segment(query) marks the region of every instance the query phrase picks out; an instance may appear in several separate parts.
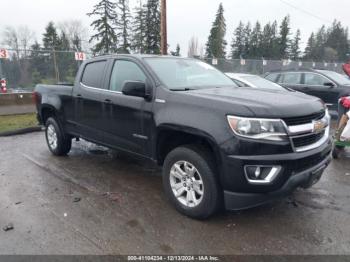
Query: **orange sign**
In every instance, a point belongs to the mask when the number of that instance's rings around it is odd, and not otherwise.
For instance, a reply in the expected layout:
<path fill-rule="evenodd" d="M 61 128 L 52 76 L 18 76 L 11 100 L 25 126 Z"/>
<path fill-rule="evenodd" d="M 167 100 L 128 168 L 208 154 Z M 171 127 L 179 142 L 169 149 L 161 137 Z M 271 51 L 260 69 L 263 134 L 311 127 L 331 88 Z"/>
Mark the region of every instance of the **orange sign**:
<path fill-rule="evenodd" d="M 5 59 L 9 58 L 8 50 L 1 48 L 0 49 L 0 59 Z"/>
<path fill-rule="evenodd" d="M 76 52 L 75 55 L 75 60 L 79 61 L 83 61 L 86 60 L 86 54 L 82 52 Z"/>

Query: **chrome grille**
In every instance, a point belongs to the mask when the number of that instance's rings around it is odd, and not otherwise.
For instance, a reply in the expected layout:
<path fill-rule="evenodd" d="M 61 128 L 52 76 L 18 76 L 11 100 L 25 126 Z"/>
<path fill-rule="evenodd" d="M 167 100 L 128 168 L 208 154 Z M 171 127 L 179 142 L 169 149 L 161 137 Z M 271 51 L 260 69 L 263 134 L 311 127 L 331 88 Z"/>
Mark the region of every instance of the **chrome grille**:
<path fill-rule="evenodd" d="M 319 141 L 325 134 L 325 130 L 320 133 L 316 134 L 309 134 L 298 137 L 292 137 L 292 140 L 295 147 L 300 148 L 298 147 L 303 147 L 311 145 Z"/>
<path fill-rule="evenodd" d="M 283 119 L 285 123 L 289 126 L 294 126 L 299 125 L 306 124 L 310 123 L 315 120 L 319 120 L 325 117 L 325 111 L 321 111 L 321 112 L 305 116 L 300 117 L 286 118 Z"/>
<path fill-rule="evenodd" d="M 328 140 L 329 136 L 329 115 L 325 111 L 321 111 L 323 112 L 302 117 L 298 117 L 294 118 L 284 119 L 284 121 L 288 129 L 289 134 L 291 143 L 293 148 L 295 152 L 302 152 L 306 151 L 311 150 L 320 146 Z"/>

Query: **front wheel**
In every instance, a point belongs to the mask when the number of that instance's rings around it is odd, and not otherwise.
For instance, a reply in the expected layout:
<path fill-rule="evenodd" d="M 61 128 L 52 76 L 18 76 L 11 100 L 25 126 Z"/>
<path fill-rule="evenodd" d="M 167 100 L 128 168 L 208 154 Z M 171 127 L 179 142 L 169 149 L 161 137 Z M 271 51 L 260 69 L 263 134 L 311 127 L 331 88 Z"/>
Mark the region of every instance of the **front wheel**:
<path fill-rule="evenodd" d="M 49 148 L 49 149 L 52 153 L 53 154 L 57 156 L 63 156 L 67 154 L 68 154 L 71 149 L 72 141 L 67 135 L 65 135 L 62 129 L 54 118 L 49 118 L 46 122 L 46 128 L 45 132 L 47 144 Z"/>
<path fill-rule="evenodd" d="M 219 208 L 221 204 L 221 192 L 214 172 L 215 168 L 210 156 L 207 151 L 195 146 L 187 146 L 174 149 L 173 151 L 169 153 L 165 160 L 163 170 L 163 184 L 165 192 L 168 198 L 178 211 L 183 214 L 192 218 L 201 219 L 207 218 L 215 213 Z"/>

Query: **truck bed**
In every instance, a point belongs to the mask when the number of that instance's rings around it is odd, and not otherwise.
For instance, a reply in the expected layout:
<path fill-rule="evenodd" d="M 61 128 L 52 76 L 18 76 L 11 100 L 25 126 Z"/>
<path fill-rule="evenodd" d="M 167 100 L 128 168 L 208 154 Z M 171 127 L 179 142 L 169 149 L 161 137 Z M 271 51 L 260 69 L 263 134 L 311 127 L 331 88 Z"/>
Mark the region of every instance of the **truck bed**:
<path fill-rule="evenodd" d="M 40 84 L 36 86 L 35 91 L 42 94 L 43 90 L 45 94 L 53 94 L 58 95 L 69 96 L 72 94 L 73 86 L 74 85 L 46 85 Z"/>

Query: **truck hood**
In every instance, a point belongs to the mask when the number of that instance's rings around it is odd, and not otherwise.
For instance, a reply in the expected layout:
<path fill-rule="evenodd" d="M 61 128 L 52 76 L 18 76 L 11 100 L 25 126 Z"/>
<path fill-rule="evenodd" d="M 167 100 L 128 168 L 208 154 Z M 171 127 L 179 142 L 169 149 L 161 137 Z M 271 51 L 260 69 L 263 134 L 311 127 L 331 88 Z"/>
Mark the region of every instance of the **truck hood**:
<path fill-rule="evenodd" d="M 214 103 L 221 102 L 224 104 L 230 103 L 232 107 L 232 112 L 227 112 L 227 114 L 233 113 L 234 115 L 236 107 L 244 107 L 253 113 L 257 117 L 277 118 L 288 117 L 295 117 L 309 115 L 322 111 L 324 108 L 323 102 L 318 98 L 298 92 L 294 92 L 263 89 L 241 88 L 224 87 L 226 88 L 204 89 L 186 92 L 188 95 L 204 99 L 213 100 Z"/>

